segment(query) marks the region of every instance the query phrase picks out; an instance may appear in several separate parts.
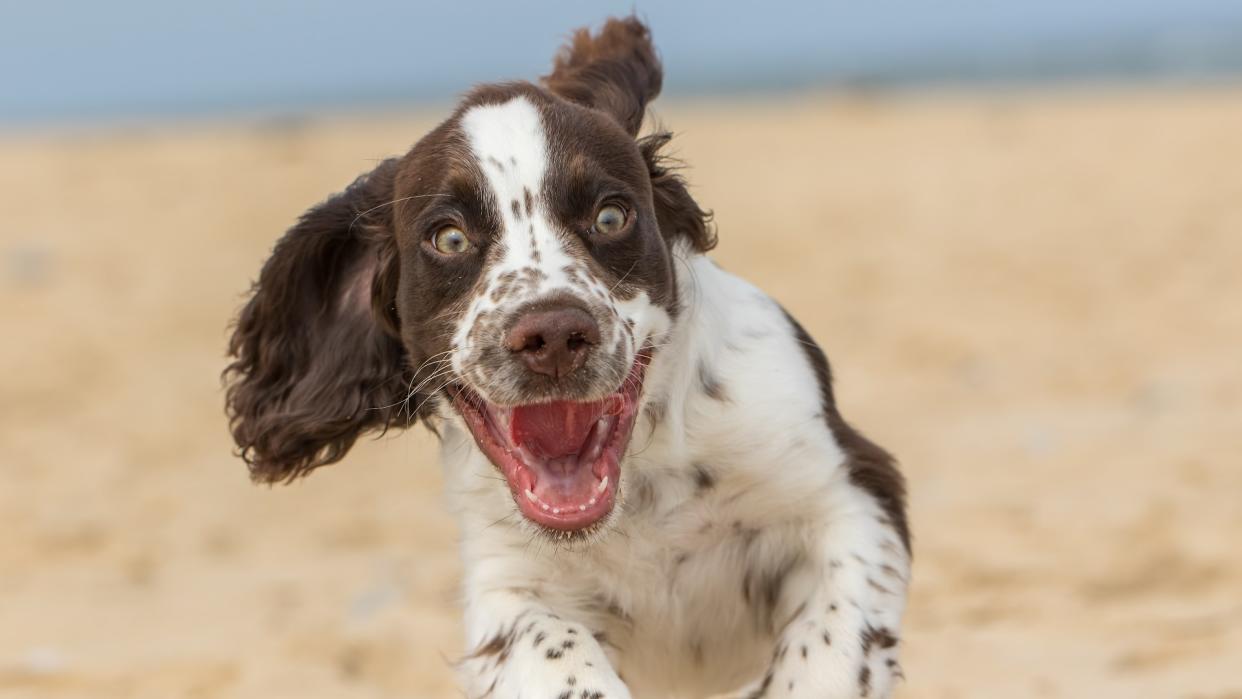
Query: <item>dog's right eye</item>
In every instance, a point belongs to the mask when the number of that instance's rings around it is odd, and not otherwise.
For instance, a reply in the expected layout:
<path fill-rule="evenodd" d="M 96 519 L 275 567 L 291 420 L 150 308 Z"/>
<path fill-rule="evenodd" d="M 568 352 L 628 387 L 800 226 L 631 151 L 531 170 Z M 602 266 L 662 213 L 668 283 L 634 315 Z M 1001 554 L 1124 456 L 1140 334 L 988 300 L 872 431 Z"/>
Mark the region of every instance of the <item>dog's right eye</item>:
<path fill-rule="evenodd" d="M 431 241 L 438 252 L 449 255 L 462 254 L 470 249 L 471 244 L 465 233 L 455 226 L 445 226 L 437 231 Z"/>

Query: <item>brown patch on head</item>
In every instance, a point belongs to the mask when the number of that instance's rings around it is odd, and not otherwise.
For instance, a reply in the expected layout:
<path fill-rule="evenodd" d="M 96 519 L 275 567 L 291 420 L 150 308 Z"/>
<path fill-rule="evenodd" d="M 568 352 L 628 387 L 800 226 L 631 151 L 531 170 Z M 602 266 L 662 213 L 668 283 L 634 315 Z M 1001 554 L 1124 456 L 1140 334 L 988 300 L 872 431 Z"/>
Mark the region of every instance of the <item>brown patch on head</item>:
<path fill-rule="evenodd" d="M 572 101 L 608 114 L 633 137 L 641 127 L 647 103 L 659 94 L 662 84 L 662 67 L 652 45 L 647 27 L 635 17 L 623 19 L 609 19 L 597 34 L 593 35 L 585 28 L 575 32 L 570 42 L 555 58 L 552 72 L 543 78 L 543 82 L 552 92 Z"/>

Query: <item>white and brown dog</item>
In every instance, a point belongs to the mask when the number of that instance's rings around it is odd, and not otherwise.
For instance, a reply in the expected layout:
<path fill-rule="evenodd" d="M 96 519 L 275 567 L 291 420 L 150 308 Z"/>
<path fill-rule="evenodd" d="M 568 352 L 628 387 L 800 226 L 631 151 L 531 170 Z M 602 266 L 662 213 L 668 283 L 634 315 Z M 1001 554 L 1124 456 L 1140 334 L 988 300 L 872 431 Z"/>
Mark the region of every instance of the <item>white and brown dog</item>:
<path fill-rule="evenodd" d="M 834 402 L 828 365 L 821 350 L 775 300 L 713 264 L 705 254 L 715 242 L 707 217 L 660 154 L 669 134 L 638 135 L 647 104 L 659 91 L 663 74 L 645 26 L 635 19 L 611 20 L 595 35 L 580 30 L 540 82 L 480 86 L 404 156 L 389 160 L 307 213 L 277 244 L 239 318 L 230 346 L 228 405 L 233 434 L 256 480 L 287 481 L 342 458 L 360 434 L 422 421 L 439 435 L 450 500 L 462 528 L 467 653 L 458 666 L 469 698 L 618 699 L 632 696 L 885 697 L 900 674 L 896 652 L 911 562 L 902 479 L 889 456 L 844 422 Z"/>

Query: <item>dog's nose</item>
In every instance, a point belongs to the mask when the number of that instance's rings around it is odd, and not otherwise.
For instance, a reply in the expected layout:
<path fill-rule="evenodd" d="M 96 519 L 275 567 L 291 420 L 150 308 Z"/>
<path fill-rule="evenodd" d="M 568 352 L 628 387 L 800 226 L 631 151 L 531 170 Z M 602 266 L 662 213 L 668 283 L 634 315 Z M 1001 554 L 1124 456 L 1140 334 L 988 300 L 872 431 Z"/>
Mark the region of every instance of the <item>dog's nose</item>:
<path fill-rule="evenodd" d="M 512 352 L 519 355 L 528 368 L 537 373 L 558 379 L 572 373 L 584 364 L 591 348 L 598 344 L 600 339 L 599 327 L 592 316 L 584 310 L 576 307 L 562 307 L 527 312 L 521 316 L 506 335 L 506 346 Z"/>

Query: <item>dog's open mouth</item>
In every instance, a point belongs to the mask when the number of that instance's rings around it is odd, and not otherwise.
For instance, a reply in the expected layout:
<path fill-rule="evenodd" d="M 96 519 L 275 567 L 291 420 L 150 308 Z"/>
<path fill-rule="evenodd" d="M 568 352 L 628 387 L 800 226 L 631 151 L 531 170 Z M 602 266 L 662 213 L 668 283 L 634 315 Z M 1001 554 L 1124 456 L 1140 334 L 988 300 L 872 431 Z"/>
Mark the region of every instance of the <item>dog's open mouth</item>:
<path fill-rule="evenodd" d="M 603 520 L 613 509 L 621 475 L 620 465 L 634 426 L 648 355 L 640 353 L 619 390 L 596 402 L 559 401 L 506 407 L 490 404 L 472 390 L 460 384 L 452 389 L 453 401 L 481 449 L 504 476 L 521 513 L 531 521 L 546 528 L 566 532 L 586 530 Z"/>

